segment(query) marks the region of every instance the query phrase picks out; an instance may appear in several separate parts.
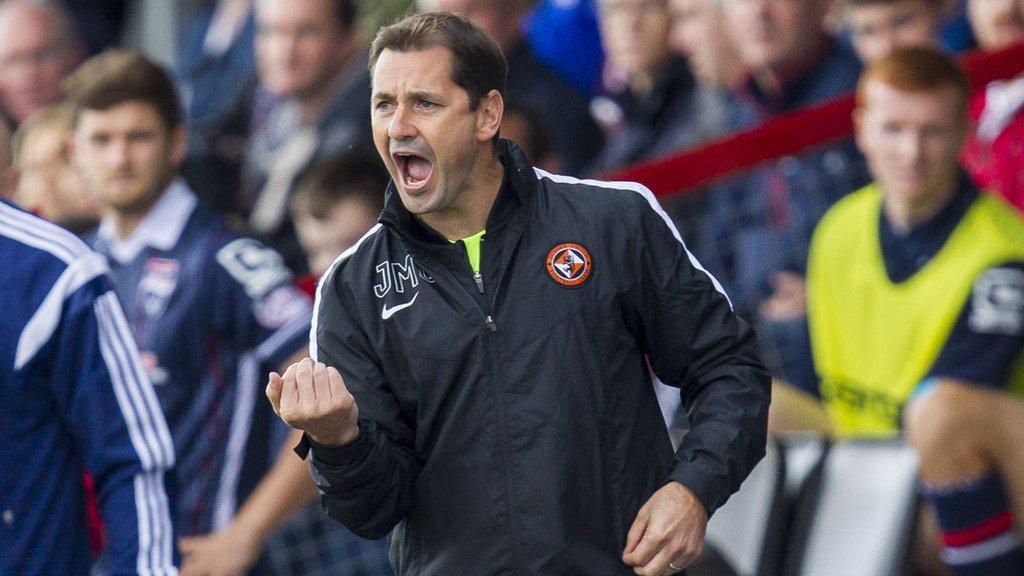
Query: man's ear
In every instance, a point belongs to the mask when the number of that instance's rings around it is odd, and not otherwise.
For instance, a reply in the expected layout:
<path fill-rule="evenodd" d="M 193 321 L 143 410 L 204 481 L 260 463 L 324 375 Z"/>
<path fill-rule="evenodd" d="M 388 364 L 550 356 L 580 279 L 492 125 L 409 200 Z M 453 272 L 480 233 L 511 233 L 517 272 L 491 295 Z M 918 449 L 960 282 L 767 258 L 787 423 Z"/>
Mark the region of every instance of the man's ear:
<path fill-rule="evenodd" d="M 476 137 L 478 141 L 483 142 L 490 141 L 499 131 L 503 117 L 504 103 L 501 93 L 492 89 L 489 93 L 481 98 L 476 111 Z"/>

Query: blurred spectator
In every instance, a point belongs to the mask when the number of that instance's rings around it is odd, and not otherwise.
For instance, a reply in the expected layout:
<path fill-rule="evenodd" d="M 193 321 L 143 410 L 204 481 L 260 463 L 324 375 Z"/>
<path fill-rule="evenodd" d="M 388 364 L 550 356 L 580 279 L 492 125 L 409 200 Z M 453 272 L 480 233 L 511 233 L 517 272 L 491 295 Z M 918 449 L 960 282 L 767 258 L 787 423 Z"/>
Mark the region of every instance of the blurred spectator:
<path fill-rule="evenodd" d="M 364 45 L 354 25 L 355 9 L 352 0 L 254 0 L 258 30 L 256 48 L 258 69 L 263 86 L 280 101 L 272 110 L 264 125 L 258 126 L 251 137 L 246 165 L 246 188 L 255 200 L 248 220 L 251 228 L 282 253 L 291 268 L 302 271 L 305 260 L 288 217 L 288 202 L 294 187 L 305 172 L 316 161 L 353 150 L 373 152 L 369 120 L 370 83 Z"/>
<path fill-rule="evenodd" d="M 854 55 L 827 33 L 825 21 L 830 4 L 829 0 L 732 0 L 725 3 L 728 31 L 750 76 L 741 89 L 748 103 L 748 116 L 738 118 L 738 129 L 758 124 L 775 115 L 820 102 L 852 90 L 861 69 Z"/>
<path fill-rule="evenodd" d="M 850 31 L 854 48 L 862 62 L 869 63 L 884 56 L 897 47 L 912 46 L 938 46 L 939 34 L 947 6 L 947 0 L 844 0 L 844 22 Z"/>
<path fill-rule="evenodd" d="M 527 40 L 539 60 L 550 67 L 570 84 L 587 100 L 592 97 L 599 83 L 604 56 L 593 0 L 540 0 L 527 20 L 526 29 Z"/>
<path fill-rule="evenodd" d="M 562 160 L 553 149 L 549 132 L 543 118 L 537 111 L 521 101 L 514 99 L 510 99 L 505 102 L 500 133 L 502 137 L 514 141 L 525 154 L 527 158 L 533 165 L 551 173 L 562 173 Z"/>
<path fill-rule="evenodd" d="M 783 157 L 713 188 L 708 195 L 708 215 L 693 246 L 701 261 L 726 284 L 739 313 L 758 322 L 765 358 L 773 372 L 802 388 L 813 389 L 815 381 L 803 306 L 803 277 L 810 237 L 822 214 L 838 199 L 867 183 L 868 175 L 862 158 L 851 139 L 825 145 L 795 156 Z M 734 128 L 751 128 L 784 114 L 846 94 L 854 89 L 861 66 L 854 53 L 827 33 L 825 21 L 829 0 L 731 0 L 724 5 L 728 29 L 749 75 L 736 92 Z"/>
<path fill-rule="evenodd" d="M 342 252 L 356 243 L 376 222 L 383 207 L 384 195 L 389 179 L 386 170 L 377 158 L 349 155 L 328 160 L 312 168 L 297 188 L 290 205 L 291 214 L 301 243 L 308 260 L 311 274 L 317 278 L 321 277 L 330 265 Z"/>
<path fill-rule="evenodd" d="M 46 110 L 30 118 L 19 128 L 15 143 L 16 164 L 19 176 L 15 200 L 20 206 L 79 235 L 86 233 L 97 225 L 100 217 L 98 204 L 89 192 L 83 179 L 71 162 L 70 149 L 73 132 L 73 115 L 69 105 L 61 104 Z"/>
<path fill-rule="evenodd" d="M 433 0 L 428 3 L 438 10 L 461 14 L 483 29 L 498 43 L 508 62 L 507 98 L 517 98 L 541 113 L 551 131 L 554 148 L 563 160 L 566 172 L 577 175 L 601 148 L 603 137 L 590 114 L 587 104 L 574 89 L 561 80 L 559 76 L 539 61 L 525 40 L 523 22 L 531 7 L 532 0 Z"/>
<path fill-rule="evenodd" d="M 254 46 L 256 27 L 252 9 L 252 0 L 219 0 L 206 7 L 184 31 L 179 44 L 176 62 L 176 78 L 182 94 L 189 138 L 188 155 L 181 172 L 196 193 L 211 207 L 220 212 L 240 211 L 240 174 L 251 113 L 250 104 L 256 81 Z"/>
<path fill-rule="evenodd" d="M 82 56 L 82 45 L 74 30 L 71 19 L 59 2 L 40 0 L 6 0 L 0 4 L 0 112 L 17 127 L 32 115 L 58 102 L 62 96 L 62 81 L 73 69 Z"/>
<path fill-rule="evenodd" d="M 177 455 L 177 525 L 182 536 L 193 536 L 218 531 L 209 538 L 185 538 L 179 543 L 187 575 L 191 566 L 227 573 L 243 570 L 255 562 L 266 538 L 284 519 L 313 499 L 312 484 L 304 465 L 270 439 L 269 410 L 259 396 L 263 375 L 304 352 L 311 314 L 310 301 L 291 284 L 292 277 L 277 254 L 253 240 L 237 236 L 198 200 L 176 173 L 185 155 L 186 138 L 174 85 L 166 72 L 139 54 L 112 51 L 86 61 L 68 81 L 74 116 L 74 161 L 101 206 L 103 221 L 88 241 L 108 260 L 115 290 L 125 309 L 125 315 L 169 426 Z M 274 455 L 278 455 L 276 466 L 263 477 Z"/>
<path fill-rule="evenodd" d="M 1010 46 L 1021 41 L 1024 36 L 1024 6 L 1020 0 L 967 0 L 968 15 L 974 36 L 979 48 L 988 51 L 993 51 Z"/>
<path fill-rule="evenodd" d="M 593 110 L 607 132 L 605 146 L 586 171 L 596 174 L 609 171 L 631 163 L 660 156 L 701 143 L 725 132 L 728 127 L 723 101 L 702 93 L 684 57 L 673 54 L 669 46 L 669 34 L 672 23 L 667 0 L 598 0 L 598 14 L 609 66 L 625 78 L 622 86 L 607 86 L 606 94 L 593 102 Z"/>
<path fill-rule="evenodd" d="M 830 210 L 815 233 L 808 271 L 809 317 L 821 398 L 839 437 L 891 437 L 902 428 L 919 455 L 922 492 L 937 514 L 942 546 L 941 557 L 956 576 L 1006 576 L 1024 574 L 1024 560 L 1016 521 L 1024 509 L 1024 401 L 1024 365 L 1020 362 L 1024 348 L 1024 221 L 1008 204 L 981 193 L 960 170 L 957 160 L 969 131 L 967 76 L 951 58 L 931 48 L 901 48 L 873 63 L 860 82 L 855 120 L 857 141 L 867 158 L 875 183 L 849 196 Z"/>
<path fill-rule="evenodd" d="M 965 147 L 963 161 L 977 184 L 1000 195 L 1024 212 L 1024 73 L 1012 79 L 992 82 L 982 90 L 977 91 L 971 101 L 970 111 L 977 128 Z M 1024 0 L 969 0 L 970 20 L 980 47 L 987 51 L 996 51 L 1024 41 Z"/>
<path fill-rule="evenodd" d="M 721 0 L 670 0 L 671 25 L 669 40 L 670 49 L 687 58 L 691 69 L 698 82 L 704 86 L 724 90 L 734 89 L 744 76 L 744 69 L 735 46 L 727 33 Z"/>

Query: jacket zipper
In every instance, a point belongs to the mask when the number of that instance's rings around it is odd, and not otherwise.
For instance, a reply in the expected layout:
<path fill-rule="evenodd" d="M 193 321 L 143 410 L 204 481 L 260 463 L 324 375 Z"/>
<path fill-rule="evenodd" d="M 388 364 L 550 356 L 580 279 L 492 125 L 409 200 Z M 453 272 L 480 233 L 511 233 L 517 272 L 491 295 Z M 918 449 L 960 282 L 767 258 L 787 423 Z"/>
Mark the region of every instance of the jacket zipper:
<path fill-rule="evenodd" d="M 517 572 L 520 565 L 518 540 L 516 534 L 514 486 L 513 482 L 506 413 L 504 409 L 503 388 L 500 378 L 499 362 L 500 358 L 495 338 L 498 327 L 493 317 L 493 308 L 496 301 L 496 290 L 490 303 L 487 302 L 481 271 L 477 270 L 472 272 L 474 281 L 479 293 L 483 298 L 485 304 L 481 307 L 485 316 L 485 325 L 489 333 L 484 335 L 487 342 L 488 351 L 491 357 L 491 378 L 495 393 L 496 406 L 499 422 L 500 449 L 502 453 L 502 459 L 504 463 L 508 497 L 508 507 L 509 525 L 513 563 L 513 570 Z M 465 247 L 463 243 L 463 252 Z"/>

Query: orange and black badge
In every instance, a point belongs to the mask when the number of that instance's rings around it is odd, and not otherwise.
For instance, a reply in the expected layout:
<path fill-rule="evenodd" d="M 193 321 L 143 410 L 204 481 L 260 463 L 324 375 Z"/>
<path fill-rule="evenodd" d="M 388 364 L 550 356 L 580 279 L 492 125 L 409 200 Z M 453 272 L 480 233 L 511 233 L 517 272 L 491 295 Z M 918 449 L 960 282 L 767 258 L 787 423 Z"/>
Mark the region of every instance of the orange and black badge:
<path fill-rule="evenodd" d="M 588 280 L 592 272 L 593 268 L 591 257 L 586 248 L 576 243 L 564 243 L 556 246 L 549 251 L 546 261 L 546 267 L 549 275 L 556 283 L 569 287 L 579 286 Z"/>

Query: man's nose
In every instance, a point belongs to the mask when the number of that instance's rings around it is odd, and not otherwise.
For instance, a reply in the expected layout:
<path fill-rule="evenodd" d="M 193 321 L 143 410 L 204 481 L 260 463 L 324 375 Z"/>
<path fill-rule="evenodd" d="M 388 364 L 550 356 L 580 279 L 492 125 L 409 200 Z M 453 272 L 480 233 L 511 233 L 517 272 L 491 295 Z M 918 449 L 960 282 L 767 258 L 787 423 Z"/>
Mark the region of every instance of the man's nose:
<path fill-rule="evenodd" d="M 398 140 L 414 138 L 418 133 L 417 129 L 409 116 L 408 110 L 405 106 L 399 105 L 391 117 L 388 129 L 388 135 L 390 139 Z"/>

